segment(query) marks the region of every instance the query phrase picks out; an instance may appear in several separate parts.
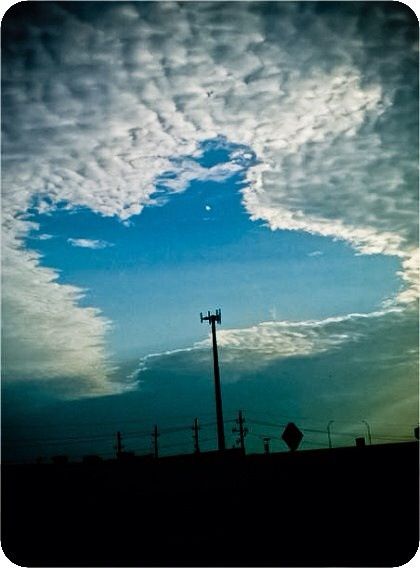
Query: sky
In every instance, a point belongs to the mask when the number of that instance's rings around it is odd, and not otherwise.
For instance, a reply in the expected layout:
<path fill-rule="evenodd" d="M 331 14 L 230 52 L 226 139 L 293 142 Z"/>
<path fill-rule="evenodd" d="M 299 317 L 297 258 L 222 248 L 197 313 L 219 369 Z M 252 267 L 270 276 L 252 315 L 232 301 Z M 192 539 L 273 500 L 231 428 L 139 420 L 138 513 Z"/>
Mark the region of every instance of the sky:
<path fill-rule="evenodd" d="M 11 7 L 3 20 L 2 91 L 2 349 L 3 451 L 6 459 L 29 459 L 59 451 L 78 457 L 86 453 L 112 453 L 114 431 L 121 430 L 129 448 L 142 452 L 150 445 L 147 433 L 155 423 L 169 429 L 161 443 L 167 452 L 184 451 L 191 445 L 189 425 L 197 415 L 203 422 L 203 444 L 215 448 L 214 408 L 209 327 L 200 323 L 199 312 L 221 308 L 223 322 L 217 329 L 228 444 L 236 441 L 230 425 L 241 408 L 249 424 L 248 446 L 252 451 L 262 451 L 262 436 L 271 436 L 274 449 L 285 450 L 280 437 L 283 425 L 292 420 L 305 431 L 303 447 L 325 447 L 327 422 L 334 419 L 334 444 L 347 445 L 370 425 L 376 442 L 409 438 L 418 420 L 418 22 L 413 12 L 402 3 L 226 2 L 27 2 Z"/>

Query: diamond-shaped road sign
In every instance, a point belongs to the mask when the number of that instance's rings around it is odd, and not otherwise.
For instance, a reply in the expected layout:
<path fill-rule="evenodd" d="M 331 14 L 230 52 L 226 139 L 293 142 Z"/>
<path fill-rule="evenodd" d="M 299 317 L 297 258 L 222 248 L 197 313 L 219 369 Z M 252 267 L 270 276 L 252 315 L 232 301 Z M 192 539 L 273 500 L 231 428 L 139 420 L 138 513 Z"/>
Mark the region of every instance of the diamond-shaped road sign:
<path fill-rule="evenodd" d="M 295 451 L 299 446 L 303 437 L 303 434 L 297 426 L 293 423 L 288 423 L 283 432 L 282 437 L 284 441 L 288 446 L 291 451 Z"/>

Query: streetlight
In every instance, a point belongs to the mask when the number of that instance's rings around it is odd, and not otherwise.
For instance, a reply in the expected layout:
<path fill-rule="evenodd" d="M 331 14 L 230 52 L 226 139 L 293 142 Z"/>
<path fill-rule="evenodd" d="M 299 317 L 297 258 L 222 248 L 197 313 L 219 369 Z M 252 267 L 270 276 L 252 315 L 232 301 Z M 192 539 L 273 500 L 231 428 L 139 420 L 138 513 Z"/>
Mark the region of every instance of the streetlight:
<path fill-rule="evenodd" d="M 331 426 L 334 422 L 334 420 L 330 420 L 328 423 L 327 428 L 328 438 L 329 446 L 330 450 L 332 448 L 331 433 Z"/>
<path fill-rule="evenodd" d="M 369 423 L 365 420 L 362 420 L 362 421 L 366 426 L 368 435 L 369 445 L 373 444 L 372 443 L 371 430 Z"/>

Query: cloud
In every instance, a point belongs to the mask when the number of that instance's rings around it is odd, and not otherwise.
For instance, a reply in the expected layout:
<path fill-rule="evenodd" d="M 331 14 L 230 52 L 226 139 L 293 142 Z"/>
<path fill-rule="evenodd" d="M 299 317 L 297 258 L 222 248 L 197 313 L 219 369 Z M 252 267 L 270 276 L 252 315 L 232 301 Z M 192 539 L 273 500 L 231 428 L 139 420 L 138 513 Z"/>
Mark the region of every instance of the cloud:
<path fill-rule="evenodd" d="M 15 244 L 31 230 L 25 214 L 32 205 L 44 212 L 54 210 L 58 203 L 66 203 L 69 209 L 82 205 L 103 216 L 115 216 L 127 223 L 145 207 L 164 204 L 171 194 L 185 190 L 193 179 L 222 180 L 236 172 L 246 171 L 246 184 L 242 191 L 243 204 L 253 220 L 263 220 L 271 228 L 304 231 L 347 241 L 360 253 L 398 255 L 405 285 L 397 300 L 409 305 L 417 296 L 417 149 L 418 145 L 417 104 L 417 22 L 405 5 L 331 5 L 328 10 L 318 4 L 256 3 L 138 3 L 64 4 L 51 2 L 32 5 L 16 4 L 4 20 L 3 89 L 3 223 L 10 261 L 44 286 L 29 291 L 21 280 L 4 280 L 19 286 L 35 305 L 61 286 L 52 272 L 47 279 L 39 257 Z M 57 294 L 57 310 L 69 326 L 83 313 L 86 342 L 91 334 L 90 352 L 100 370 L 104 364 L 104 351 L 92 347 L 106 331 L 98 311 L 78 307 L 81 292 Z M 198 164 L 204 141 L 219 137 L 243 147 L 227 164 L 206 168 Z M 61 335 L 51 316 L 51 330 Z M 243 160 L 256 158 L 246 169 Z M 156 194 L 158 184 L 164 185 L 164 191 Z M 10 354 L 19 352 L 10 345 Z"/>
<path fill-rule="evenodd" d="M 235 412 L 239 403 L 251 416 L 253 412 L 268 413 L 277 416 L 284 414 L 295 420 L 306 416 L 310 423 L 322 423 L 324 429 L 329 419 L 335 419 L 337 431 L 343 429 L 342 420 L 353 426 L 363 418 L 380 424 L 373 430 L 395 432 L 394 422 L 406 424 L 408 434 L 418 419 L 418 309 L 404 309 L 400 307 L 367 314 L 355 314 L 316 321 L 296 322 L 266 322 L 248 329 L 218 329 L 219 354 L 224 404 L 228 413 Z M 142 359 L 137 371 L 143 392 L 165 392 L 167 388 L 173 395 L 174 383 L 181 393 L 188 388 L 193 393 L 204 387 L 210 389 L 212 385 L 212 359 L 210 338 L 186 348 L 152 355 Z M 197 406 L 201 395 L 197 393 Z"/>
<path fill-rule="evenodd" d="M 9 153 L 14 156 L 23 145 L 41 136 L 46 148 L 38 169 L 39 193 L 89 207 L 98 212 L 127 219 L 148 204 L 155 189 L 155 180 L 165 172 L 175 172 L 176 180 L 166 182 L 169 190 L 180 191 L 201 174 L 218 176 L 217 167 L 207 172 L 185 156 L 198 154 L 201 141 L 222 135 L 255 151 L 260 163 L 249 169 L 243 201 L 252 217 L 266 220 L 271 227 L 303 230 L 346 239 L 363 251 L 401 254 L 407 243 L 416 243 L 415 171 L 416 157 L 408 143 L 415 141 L 415 128 L 409 125 L 410 108 L 416 101 L 408 98 L 416 80 L 408 83 L 403 71 L 415 62 L 416 52 L 408 50 L 413 25 L 411 12 L 373 8 L 375 35 L 368 25 L 360 25 L 358 11 L 339 7 L 341 21 L 308 7 L 308 22 L 296 7 L 274 4 L 270 15 L 265 8 L 219 6 L 212 8 L 195 5 L 147 7 L 130 5 L 131 17 L 126 14 L 127 5 L 109 7 L 100 14 L 96 9 L 72 13 L 55 4 L 42 12 L 46 34 L 43 42 L 28 36 L 11 61 L 22 64 L 10 70 L 12 81 L 22 78 L 25 45 L 34 49 L 48 71 L 25 68 L 28 82 L 39 95 L 35 103 L 26 106 L 18 120 L 28 141 L 6 141 Z M 390 47 L 386 25 L 396 25 L 400 32 Z M 54 34 L 55 16 L 63 19 L 60 37 Z M 48 99 L 41 92 L 51 82 Z M 401 89 L 407 94 L 403 105 L 399 100 Z M 12 106 L 20 106 L 27 101 L 14 100 Z M 400 144 L 402 127 L 407 134 Z M 75 49 L 73 37 L 81 43 Z"/>
<path fill-rule="evenodd" d="M 220 329 L 218 335 L 218 342 L 225 355 L 225 361 L 246 361 L 246 366 L 254 358 L 265 364 L 267 361 L 291 357 L 302 357 L 315 355 L 340 348 L 350 343 L 360 343 L 378 324 L 378 320 L 404 322 L 403 309 L 393 307 L 386 310 L 380 310 L 366 314 L 355 313 L 342 316 L 327 318 L 323 320 L 313 320 L 293 322 L 287 321 L 275 321 L 263 322 L 255 326 L 243 329 Z M 207 348 L 211 345 L 209 339 L 199 345 Z"/>
<path fill-rule="evenodd" d="M 227 179 L 236 173 L 244 170 L 244 166 L 234 161 L 223 163 L 210 167 L 203 167 L 195 161 L 190 159 L 184 159 L 176 162 L 172 167 L 171 171 L 167 172 L 163 178 L 157 178 L 156 183 L 164 185 L 165 189 L 173 193 L 185 191 L 191 181 L 206 181 L 210 180 L 216 182 L 221 182 Z M 173 177 L 167 177 L 172 174 Z M 156 202 L 153 199 L 151 203 Z"/>
<path fill-rule="evenodd" d="M 418 422 L 418 311 L 406 310 L 384 313 L 373 318 L 365 317 L 338 318 L 334 321 L 307 322 L 307 330 L 323 329 L 324 334 L 348 334 L 348 339 L 317 353 L 270 358 L 263 363 L 263 356 L 255 351 L 247 355 L 245 341 L 232 360 L 227 355 L 228 345 L 219 349 L 224 414 L 225 420 L 235 419 L 239 408 L 243 409 L 247 425 L 254 434 L 280 436 L 285 422 L 294 421 L 304 432 L 308 447 L 328 445 L 326 427 L 329 420 L 333 419 L 332 433 L 334 445 L 352 445 L 356 436 L 366 435 L 366 427 L 360 420 L 369 420 L 374 443 L 386 441 L 378 437 L 413 436 L 413 428 Z M 51 424 L 55 424 L 59 435 L 68 436 L 70 424 L 74 436 L 82 435 L 86 424 L 97 424 L 97 434 L 112 433 L 112 423 L 124 426 L 127 422 L 141 420 L 141 429 L 147 432 L 157 422 L 162 429 L 191 424 L 195 415 L 203 424 L 215 420 L 213 368 L 211 348 L 208 344 L 199 348 L 180 349 L 146 358 L 146 368 L 140 374 L 140 389 L 113 397 L 99 397 L 93 401 L 78 400 L 68 404 L 36 405 L 40 397 L 34 385 L 16 384 L 5 392 L 4 425 L 12 438 L 16 437 L 15 423 L 30 430 L 34 423 L 40 426 L 39 436 L 47 439 L 51 434 Z M 16 444 L 4 449 L 15 458 L 34 458 L 40 453 L 38 448 L 19 449 Z M 248 452 L 262 451 L 262 443 L 250 435 L 246 442 Z M 145 443 L 127 440 L 129 451 L 147 447 L 148 437 L 146 433 Z M 86 454 L 86 446 L 74 444 L 67 450 L 77 456 Z M 278 430 L 255 425 L 254 419 L 278 424 Z M 106 453 L 109 449 L 96 442 L 91 451 Z M 215 426 L 210 426 L 203 437 L 209 433 L 217 444 Z M 227 424 L 225 432 L 229 444 L 235 440 Z M 189 452 L 191 436 L 187 431 L 179 442 L 186 441 Z M 172 438 L 165 439 L 165 444 L 178 441 Z M 289 329 L 288 322 L 284 322 L 284 332 Z M 104 416 L 111 426 L 104 426 Z M 285 450 L 280 444 L 276 449 Z"/>
<path fill-rule="evenodd" d="M 5 62 L 10 66 L 11 90 L 24 72 L 32 92 L 8 98 L 10 106 L 24 111 L 13 130 L 18 136 L 6 139 L 6 154 L 12 160 L 22 148 L 41 138 L 45 145 L 30 146 L 30 154 L 40 155 L 41 165 L 29 162 L 30 173 L 37 173 L 32 190 L 55 199 L 86 206 L 104 214 L 126 218 L 141 211 L 155 189 L 155 178 L 170 170 L 182 176 L 171 189 L 180 190 L 194 176 L 205 170 L 184 156 L 197 154 L 200 142 L 219 135 L 254 149 L 261 163 L 249 171 L 244 200 L 251 214 L 265 218 L 274 227 L 282 223 L 289 228 L 308 219 L 308 229 L 321 230 L 320 222 L 347 240 L 352 229 L 365 229 L 354 241 L 390 238 L 398 221 L 402 233 L 410 230 L 412 224 L 401 227 L 401 215 L 416 217 L 411 207 L 416 191 L 405 190 L 405 177 L 413 171 L 413 153 L 394 144 L 401 130 L 395 128 L 395 117 L 410 112 L 396 102 L 396 90 L 406 85 L 402 71 L 416 55 L 405 51 L 404 29 L 410 32 L 411 19 L 403 9 L 392 61 L 385 30 L 388 22 L 396 19 L 385 10 L 376 10 L 375 43 L 358 21 L 358 13 L 344 10 L 341 24 L 309 7 L 310 16 L 308 23 L 297 8 L 274 5 L 272 16 L 246 5 L 231 7 L 227 4 L 211 8 L 197 5 L 146 7 L 131 5 L 113 5 L 100 12 L 94 8 L 83 15 L 53 4 L 39 11 L 43 18 L 44 41 L 27 34 Z M 25 58 L 25 48 L 33 48 L 39 63 L 32 69 Z M 385 48 L 384 52 L 367 59 L 366 50 Z M 324 60 L 327 37 L 332 65 Z M 383 77 L 382 62 L 388 62 L 390 76 Z M 63 19 L 57 36 L 55 17 Z M 31 105 L 26 102 L 35 92 L 37 96 Z M 13 18 L 6 31 L 13 34 Z M 47 98 L 41 88 L 50 85 Z M 376 178 L 379 166 L 384 172 Z M 46 65 L 41 74 L 39 64 Z"/>
<path fill-rule="evenodd" d="M 77 305 L 84 293 L 77 287 L 57 283 L 57 273 L 51 269 L 39 266 L 39 254 L 21 248 L 18 242 L 3 243 L 3 260 L 2 273 L 7 285 L 3 288 L 2 303 L 2 366 L 4 383 L 11 381 L 28 381 L 39 380 L 45 382 L 60 379 L 62 395 L 67 396 L 109 394 L 124 391 L 126 386 L 113 380 L 114 367 L 106 353 L 105 335 L 112 324 L 94 308 L 82 308 Z"/>
<path fill-rule="evenodd" d="M 114 246 L 113 244 L 103 240 L 96 240 L 81 238 L 68 238 L 67 240 L 71 245 L 75 247 L 95 249 L 101 249 L 109 247 Z"/>
<path fill-rule="evenodd" d="M 322 251 L 316 250 L 314 251 L 313 251 L 307 254 L 307 256 L 311 257 L 322 256 L 324 253 Z"/>
<path fill-rule="evenodd" d="M 290 358 L 302 358 L 336 350 L 352 343 L 359 343 L 370 334 L 371 330 L 381 326 L 389 326 L 389 321 L 401 327 L 407 317 L 412 322 L 412 309 L 407 316 L 401 307 L 393 307 L 366 314 L 357 313 L 320 320 L 296 321 L 273 321 L 263 322 L 249 328 L 227 329 L 221 328 L 217 330 L 218 343 L 221 353 L 221 359 L 224 364 L 232 364 L 237 369 L 248 371 L 252 368 L 262 368 L 272 361 Z M 141 373 L 148 369 L 151 362 L 182 353 L 210 352 L 212 341 L 210 335 L 207 339 L 194 343 L 191 347 L 151 354 L 141 359 L 137 372 Z"/>

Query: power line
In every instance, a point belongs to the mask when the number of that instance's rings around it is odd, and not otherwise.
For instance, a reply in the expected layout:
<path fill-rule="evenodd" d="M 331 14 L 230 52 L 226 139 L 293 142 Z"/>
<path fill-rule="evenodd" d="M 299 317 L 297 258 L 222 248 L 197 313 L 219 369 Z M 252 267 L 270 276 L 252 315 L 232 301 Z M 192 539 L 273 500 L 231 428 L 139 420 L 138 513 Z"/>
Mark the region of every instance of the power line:
<path fill-rule="evenodd" d="M 103 446 L 112 443 L 116 431 L 102 434 L 80 435 L 57 437 L 35 438 L 16 438 L 8 439 L 3 436 L 3 442 L 7 448 L 14 444 L 17 452 L 27 447 L 37 448 L 33 451 L 42 451 L 43 444 L 48 455 L 52 452 L 52 448 L 58 445 L 67 446 L 101 443 L 103 450 L 107 449 Z M 253 427 L 253 431 L 248 431 L 251 436 L 260 440 L 268 439 L 277 445 L 280 443 L 282 448 L 284 443 L 280 435 L 280 429 L 286 425 L 281 422 L 272 422 L 268 420 L 260 420 L 252 416 L 247 420 Z M 168 437 L 185 432 L 191 433 L 191 425 L 176 424 L 159 430 L 155 427 L 153 434 L 153 449 L 135 447 L 136 451 L 152 453 L 158 458 L 157 438 L 163 435 Z M 403 434 L 389 431 L 376 433 L 373 438 L 379 441 L 388 442 L 408 441 L 414 438 L 407 433 Z M 119 430 L 121 438 L 122 434 L 126 440 L 132 440 L 150 437 L 150 430 L 133 430 L 125 431 Z M 165 443 L 160 447 L 164 450 L 171 450 L 175 451 L 180 448 L 190 447 L 191 453 L 195 450 L 191 441 L 176 441 Z M 241 447 L 244 447 L 245 428 L 243 426 L 244 420 L 240 412 L 240 419 L 223 419 L 224 424 L 236 423 L 239 427 L 238 431 L 240 435 Z M 328 429 L 313 428 L 308 426 L 300 429 L 310 437 L 327 436 Z M 358 434 L 348 431 L 335 431 L 336 438 L 342 442 L 338 444 L 342 448 L 344 438 L 354 438 Z M 304 445 L 322 448 L 327 444 L 321 440 L 304 438 Z M 214 421 L 200 423 L 200 429 L 205 428 L 209 429 L 219 424 Z M 214 436 L 200 439 L 200 444 L 213 444 L 215 440 Z M 145 421 L 135 420 L 119 420 L 118 424 L 140 423 Z M 267 434 L 266 429 L 275 429 L 279 434 Z M 100 455 L 112 455 L 105 451 L 100 451 Z M 209 416 L 214 413 L 202 413 Z M 392 423 L 386 423 L 389 428 Z M 70 455 L 75 455 L 70 449 Z M 374 425 L 380 423 L 373 421 Z M 339 423 L 345 423 L 340 419 Z M 351 423 L 354 428 L 354 422 Z"/>

